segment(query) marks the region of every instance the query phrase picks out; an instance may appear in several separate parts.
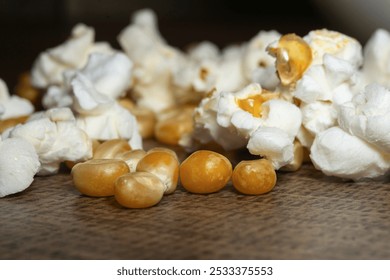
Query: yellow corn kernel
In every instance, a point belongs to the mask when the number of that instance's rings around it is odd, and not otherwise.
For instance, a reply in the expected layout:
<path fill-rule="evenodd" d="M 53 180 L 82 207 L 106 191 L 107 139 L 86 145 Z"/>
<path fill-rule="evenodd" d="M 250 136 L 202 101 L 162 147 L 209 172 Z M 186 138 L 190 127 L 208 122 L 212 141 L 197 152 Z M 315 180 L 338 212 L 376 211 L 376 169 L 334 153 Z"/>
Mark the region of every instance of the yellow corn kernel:
<path fill-rule="evenodd" d="M 130 208 L 145 208 L 153 206 L 160 202 L 162 198 L 164 193 L 165 187 L 163 183 L 158 177 L 151 173 L 145 172 L 134 172 L 121 176 L 116 180 L 115 185 L 115 198 L 119 204 L 125 207 Z"/>
<path fill-rule="evenodd" d="M 169 152 L 162 149 L 153 149 L 148 151 L 146 155 L 138 162 L 136 169 L 137 172 L 148 172 L 153 174 L 157 176 L 163 183 L 165 187 L 164 193 L 169 194 L 173 193 L 177 187 L 179 176 L 179 162 L 176 154 L 172 151 Z"/>
<path fill-rule="evenodd" d="M 147 108 L 143 108 L 137 106 L 132 109 L 130 109 L 130 112 L 134 115 L 136 119 L 138 124 L 138 128 L 141 136 L 144 139 L 152 138 L 154 136 L 154 132 L 156 124 L 156 120 L 155 113 L 151 110 Z"/>
<path fill-rule="evenodd" d="M 139 149 L 135 150 L 132 150 L 124 153 L 117 156 L 115 157 L 118 159 L 124 160 L 128 166 L 129 166 L 130 172 L 135 172 L 138 163 L 146 154 L 147 153 L 143 150 Z"/>
<path fill-rule="evenodd" d="M 301 78 L 303 74 L 312 62 L 313 59 L 311 47 L 300 37 L 294 34 L 286 34 L 280 38 L 277 47 L 269 47 L 268 52 L 276 58 L 276 66 L 277 72 L 282 84 L 286 86 L 294 83 Z"/>
<path fill-rule="evenodd" d="M 119 99 L 118 102 L 121 106 L 130 111 L 136 106 L 132 100 L 129 98 L 126 97 Z"/>
<path fill-rule="evenodd" d="M 114 195 L 115 180 L 120 176 L 130 172 L 128 165 L 123 160 L 113 159 L 93 159 L 82 163 L 78 163 L 72 168 L 71 173 L 74 186 L 83 194 L 90 196 L 97 197 L 110 196 Z"/>
<path fill-rule="evenodd" d="M 113 139 L 104 142 L 98 146 L 94 152 L 93 157 L 95 159 L 112 159 L 126 152 L 131 150 L 131 148 L 129 144 L 126 140 L 122 139 Z"/>
<path fill-rule="evenodd" d="M 230 179 L 232 172 L 232 166 L 229 160 L 224 156 L 215 152 L 207 150 L 200 150 L 193 153 L 182 162 L 180 166 L 180 177 L 182 186 L 188 191 L 194 193 L 204 194 L 216 192 L 222 189 Z"/>
<path fill-rule="evenodd" d="M 35 109 L 41 109 L 41 106 L 42 92 L 38 89 L 32 86 L 31 81 L 30 73 L 27 72 L 23 73 L 19 76 L 18 82 L 15 88 L 15 94 L 19 96 L 28 100 L 34 105 Z"/>
<path fill-rule="evenodd" d="M 237 164 L 233 171 L 232 178 L 233 185 L 236 190 L 244 194 L 253 195 L 258 195 L 266 193 L 272 190 L 275 185 L 277 180 L 276 173 L 270 161 L 265 159 L 259 159 L 255 160 L 242 161 Z"/>
<path fill-rule="evenodd" d="M 159 116 L 156 124 L 154 133 L 157 140 L 162 143 L 170 145 L 178 145 L 180 140 L 186 135 L 192 133 L 194 124 L 193 117 L 194 110 L 195 106 L 182 106 L 184 107 L 174 108 L 162 113 L 162 116 Z"/>
<path fill-rule="evenodd" d="M 263 103 L 269 100 L 278 98 L 280 94 L 274 93 L 273 93 L 263 90 L 264 91 L 260 94 L 253 95 L 246 98 L 236 98 L 236 104 L 243 110 L 248 112 L 254 116 L 255 117 L 261 117 L 262 115 L 262 111 L 261 111 Z"/>
<path fill-rule="evenodd" d="M 10 118 L 2 120 L 0 120 L 0 133 L 4 132 L 7 129 L 16 126 L 16 125 L 25 123 L 29 117 L 30 116 L 20 116 L 18 117 Z"/>

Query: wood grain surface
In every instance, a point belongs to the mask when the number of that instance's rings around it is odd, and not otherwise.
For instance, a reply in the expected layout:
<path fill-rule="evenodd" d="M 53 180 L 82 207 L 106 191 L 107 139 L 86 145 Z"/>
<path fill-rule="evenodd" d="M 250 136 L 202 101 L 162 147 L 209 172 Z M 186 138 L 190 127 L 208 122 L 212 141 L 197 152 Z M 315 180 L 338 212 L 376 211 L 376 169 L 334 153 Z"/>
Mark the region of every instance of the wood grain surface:
<path fill-rule="evenodd" d="M 346 182 L 324 176 L 310 165 L 304 165 L 299 172 L 291 173 L 278 172 L 278 183 L 272 192 L 259 196 L 246 196 L 237 193 L 230 184 L 220 192 L 208 195 L 198 195 L 187 193 L 180 185 L 174 194 L 166 196 L 156 207 L 138 210 L 125 209 L 116 203 L 114 197 L 94 198 L 83 196 L 73 187 L 70 175 L 65 172 L 49 177 L 37 177 L 31 187 L 24 192 L 0 199 L 0 259 L 7 259 L 390 259 L 390 184 L 386 182 Z"/>

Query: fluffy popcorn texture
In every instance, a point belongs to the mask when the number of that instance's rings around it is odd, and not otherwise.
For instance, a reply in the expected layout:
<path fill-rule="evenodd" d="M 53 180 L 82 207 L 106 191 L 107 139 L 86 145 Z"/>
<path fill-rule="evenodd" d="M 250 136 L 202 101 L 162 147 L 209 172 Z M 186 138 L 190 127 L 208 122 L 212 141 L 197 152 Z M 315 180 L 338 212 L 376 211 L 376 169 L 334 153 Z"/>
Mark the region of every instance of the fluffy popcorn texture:
<path fill-rule="evenodd" d="M 34 62 L 31 72 L 31 81 L 33 86 L 40 88 L 45 88 L 51 85 L 63 85 L 63 73 L 67 70 L 78 69 L 84 66 L 87 61 L 89 54 L 96 52 L 112 53 L 111 47 L 106 43 L 94 43 L 94 29 L 83 24 L 77 24 L 72 30 L 70 38 L 60 45 L 42 52 Z"/>
<path fill-rule="evenodd" d="M 204 143 L 212 140 L 221 145 L 224 149 L 229 150 L 245 147 L 248 143 L 248 138 L 251 143 L 248 147 L 253 147 L 252 152 L 258 155 L 267 156 L 274 164 L 277 169 L 292 159 L 286 152 L 287 148 L 279 155 L 271 144 L 260 149 L 258 144 L 262 136 L 270 138 L 273 134 L 269 133 L 260 134 L 255 132 L 261 128 L 269 128 L 278 137 L 280 146 L 292 148 L 294 139 L 298 132 L 301 125 L 301 114 L 299 109 L 295 105 L 283 100 L 275 99 L 279 95 L 267 92 L 264 92 L 259 84 L 253 83 L 236 92 L 229 92 L 225 91 L 219 92 L 215 91 L 213 95 L 202 100 L 195 113 L 195 128 L 194 137 Z M 240 107 L 238 102 L 244 101 L 254 97 L 260 102 L 254 105 L 253 112 L 248 111 Z M 252 114 L 260 113 L 258 116 Z M 251 105 L 251 100 L 247 102 Z"/>
<path fill-rule="evenodd" d="M 351 135 L 338 127 L 333 127 L 318 134 L 313 143 L 310 156 L 312 161 L 316 168 L 320 170 L 325 174 L 329 176 L 335 176 L 348 179 L 357 180 L 368 178 L 375 178 L 387 175 L 390 169 L 390 154 L 384 153 L 371 144 L 355 136 Z"/>
<path fill-rule="evenodd" d="M 91 80 L 81 73 L 77 73 L 71 83 L 74 96 L 74 110 L 78 113 L 77 118 L 77 126 L 87 133 L 88 136 L 93 139 L 106 140 L 119 138 L 124 139 L 129 139 L 129 142 L 133 149 L 137 149 L 142 148 L 142 139 L 139 133 L 136 118 L 127 110 L 120 105 L 116 100 L 111 97 L 98 92 Z"/>
<path fill-rule="evenodd" d="M 69 108 L 58 108 L 36 113 L 23 125 L 18 125 L 9 132 L 9 138 L 23 138 L 34 146 L 39 158 L 41 164 L 38 175 L 46 175 L 55 173 L 58 171 L 60 163 L 67 160 L 72 161 L 79 161 L 86 160 L 92 157 L 92 143 L 85 132 L 77 127 L 73 114 Z"/>
<path fill-rule="evenodd" d="M 0 136 L 0 197 L 2 197 L 23 191 L 30 186 L 40 166 L 39 158 L 32 144 L 22 138 L 13 138 L 2 141 Z"/>
<path fill-rule="evenodd" d="M 231 150 L 240 148 L 245 146 L 247 142 L 243 137 L 239 135 L 235 132 L 228 128 L 220 126 L 217 122 L 218 103 L 220 98 L 219 92 L 214 91 L 210 96 L 203 98 L 199 105 L 195 110 L 194 117 L 194 129 L 193 138 L 200 142 L 204 144 L 209 142 L 214 141 L 221 145 L 225 150 Z"/>
<path fill-rule="evenodd" d="M 112 54 L 94 53 L 90 55 L 87 64 L 79 71 L 89 79 L 90 79 L 97 91 L 98 91 L 115 99 L 124 95 L 129 87 L 131 82 L 132 68 L 132 63 L 126 55 L 120 52 L 116 52 Z"/>
<path fill-rule="evenodd" d="M 371 84 L 366 87 L 365 91 L 358 94 L 349 102 L 345 103 L 340 106 L 338 119 L 341 128 L 353 135 L 357 136 L 374 145 L 380 150 L 386 153 L 390 153 L 390 91 L 381 85 L 375 84 Z"/>
<path fill-rule="evenodd" d="M 389 68 L 390 60 L 390 33 L 383 29 L 377 29 L 373 34 L 367 42 L 364 48 L 364 56 L 363 73 L 367 83 L 372 83 L 374 82 L 379 83 L 385 86 L 390 86 L 390 66 Z"/>
<path fill-rule="evenodd" d="M 285 131 L 275 127 L 260 127 L 252 134 L 248 142 L 247 147 L 250 153 L 256 155 L 260 155 L 266 158 L 272 162 L 274 169 L 278 169 L 281 167 L 286 165 L 291 162 L 294 158 L 294 147 L 293 142 Z"/>
<path fill-rule="evenodd" d="M 30 115 L 34 110 L 34 108 L 30 101 L 15 95 L 10 96 L 8 89 L 4 81 L 0 78 L 0 120 L 22 116 L 26 115 Z"/>
<path fill-rule="evenodd" d="M 361 44 L 355 39 L 344 34 L 338 32 L 325 29 L 321 29 L 319 30 L 314 30 L 308 33 L 303 39 L 308 43 L 312 50 L 313 58 L 312 65 L 321 64 L 325 54 L 329 54 L 334 56 L 338 58 L 349 62 L 355 69 L 361 66 L 363 61 L 362 48 Z"/>
<path fill-rule="evenodd" d="M 356 73 L 352 65 L 349 62 L 325 53 L 322 64 L 310 66 L 301 79 L 297 83 L 293 95 L 302 101 L 300 106 L 303 118 L 302 124 L 313 136 L 326 129 L 337 124 L 337 109 L 339 105 L 351 100 L 355 89 Z"/>
<path fill-rule="evenodd" d="M 118 36 L 118 40 L 122 48 L 134 64 L 134 85 L 132 89 L 133 95 L 139 105 L 150 109 L 156 112 L 158 112 L 175 105 L 175 99 L 172 90 L 172 74 L 182 58 L 182 53 L 178 50 L 167 45 L 160 36 L 156 24 L 156 16 L 149 10 L 142 10 L 134 15 L 132 23 L 123 30 Z"/>
<path fill-rule="evenodd" d="M 254 37 L 249 41 L 244 51 L 242 59 L 242 65 L 244 74 L 247 80 L 253 82 L 261 84 L 262 87 L 269 89 L 274 89 L 279 82 L 279 80 L 276 74 L 275 63 L 275 58 L 269 55 L 267 51 L 267 46 L 275 41 L 279 40 L 281 34 L 276 31 L 272 30 L 273 31 L 261 31 Z"/>
<path fill-rule="evenodd" d="M 205 41 L 191 47 L 177 66 L 173 69 L 172 83 L 175 96 L 179 104 L 183 104 L 191 102 L 199 102 L 206 94 L 206 93 L 211 91 L 215 85 L 218 75 L 218 62 L 220 58 L 220 53 L 217 46 L 207 41 Z"/>

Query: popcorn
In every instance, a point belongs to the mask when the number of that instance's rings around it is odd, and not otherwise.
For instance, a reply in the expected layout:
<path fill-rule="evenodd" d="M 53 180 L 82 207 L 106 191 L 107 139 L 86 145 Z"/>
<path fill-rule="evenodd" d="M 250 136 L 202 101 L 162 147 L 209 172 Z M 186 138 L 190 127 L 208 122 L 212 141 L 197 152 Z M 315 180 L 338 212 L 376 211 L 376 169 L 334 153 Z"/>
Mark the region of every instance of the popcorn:
<path fill-rule="evenodd" d="M 356 180 L 367 178 L 375 178 L 387 175 L 390 170 L 390 130 L 389 126 L 390 114 L 390 91 L 387 89 L 377 84 L 372 84 L 367 86 L 364 92 L 358 94 L 349 102 L 344 103 L 339 106 L 338 122 L 340 127 L 335 126 L 319 133 L 315 139 L 311 148 L 311 158 L 316 167 L 321 170 L 326 174 Z"/>
<path fill-rule="evenodd" d="M 366 44 L 364 48 L 364 60 L 362 72 L 363 72 L 366 84 L 376 82 L 388 87 L 390 86 L 390 70 L 389 66 L 390 58 L 390 33 L 383 29 L 377 29 L 369 39 Z"/>
<path fill-rule="evenodd" d="M 313 60 L 312 64 L 314 65 L 323 63 L 323 59 L 325 54 L 329 54 L 334 56 L 340 59 L 347 61 L 356 69 L 361 66 L 363 60 L 362 51 L 362 47 L 360 43 L 355 39 L 344 34 L 338 32 L 325 29 L 318 30 L 314 30 L 310 32 L 303 38 L 309 45 L 312 51 Z"/>
<path fill-rule="evenodd" d="M 60 163 L 67 160 L 72 161 L 79 161 L 86 160 L 92 157 L 92 143 L 85 132 L 78 128 L 73 114 L 69 108 L 61 108 L 57 109 L 51 109 L 46 111 L 33 114 L 27 122 L 22 125 L 18 125 L 9 131 L 7 131 L 1 135 L 5 138 L 22 138 L 32 144 L 39 157 L 40 167 L 38 171 L 38 175 L 46 175 L 58 172 Z"/>
<path fill-rule="evenodd" d="M 301 125 L 301 114 L 299 109 L 295 105 L 283 100 L 278 99 L 278 94 L 268 92 L 263 90 L 260 85 L 255 83 L 249 85 L 236 93 L 226 92 L 215 93 L 202 101 L 195 114 L 195 132 L 194 137 L 204 142 L 211 139 L 221 145 L 224 149 L 228 150 L 235 149 L 247 146 L 248 150 L 254 154 L 264 156 L 271 160 L 275 168 L 278 169 L 293 159 L 293 141 L 298 132 Z"/>
<path fill-rule="evenodd" d="M 123 107 L 115 100 L 108 96 L 98 92 L 90 80 L 86 76 L 81 73 L 77 73 L 71 83 L 75 100 L 73 108 L 78 113 L 76 122 L 78 127 L 84 130 L 90 138 L 100 140 L 106 140 L 119 138 L 124 139 L 129 139 L 130 146 L 134 149 L 142 148 L 142 139 L 139 133 L 136 119 L 128 110 Z"/>
<path fill-rule="evenodd" d="M 267 49 L 268 45 L 278 40 L 282 35 L 276 31 L 272 30 L 273 31 L 261 31 L 254 37 L 249 41 L 244 51 L 242 59 L 242 70 L 244 74 L 246 79 L 251 82 L 259 83 L 263 87 L 269 89 L 274 89 L 279 82 L 279 80 L 276 74 L 275 63 L 275 59 L 267 53 Z"/>
<path fill-rule="evenodd" d="M 251 136 L 248 142 L 247 148 L 251 154 L 263 156 L 271 161 L 274 169 L 278 169 L 284 166 L 293 161 L 294 157 L 294 147 L 293 142 L 287 133 L 281 129 L 274 127 L 259 127 Z"/>
<path fill-rule="evenodd" d="M 375 178 L 386 175 L 390 169 L 390 154 L 384 153 L 371 144 L 361 139 L 346 132 L 339 127 L 335 126 L 324 131 L 318 134 L 312 145 L 310 157 L 315 167 L 320 170 L 325 174 L 329 176 L 335 176 L 348 179 L 359 180 L 366 178 Z"/>
<path fill-rule="evenodd" d="M 83 24 L 77 24 L 72 30 L 70 38 L 62 44 L 56 47 L 47 50 L 41 53 L 35 61 L 31 71 L 31 82 L 33 86 L 40 88 L 45 88 L 51 85 L 63 86 L 63 73 L 67 70 L 71 70 L 78 69 L 84 66 L 87 61 L 89 54 L 96 52 L 111 53 L 112 50 L 108 43 L 94 43 L 94 29 Z"/>
<path fill-rule="evenodd" d="M 40 163 L 36 152 L 33 145 L 24 139 L 20 138 L 3 139 L 0 136 L 0 197 L 2 197 L 23 191 L 30 186 L 33 181 L 35 175 L 40 167 Z"/>
<path fill-rule="evenodd" d="M 143 10 L 142 12 L 135 15 L 131 24 L 121 31 L 118 37 L 119 43 L 125 52 L 134 63 L 134 85 L 132 89 L 132 93 L 138 105 L 148 108 L 156 112 L 158 112 L 175 105 L 175 98 L 172 92 L 172 86 L 171 82 L 173 70 L 179 64 L 183 54 L 178 50 L 167 45 L 162 39 L 157 29 L 155 16 L 150 10 Z"/>
<path fill-rule="evenodd" d="M 4 81 L 0 78 L 0 120 L 3 120 L 22 116 L 29 115 L 34 111 L 34 108 L 30 101 L 15 95 L 10 96 L 8 89 Z"/>
<path fill-rule="evenodd" d="M 382 151 L 386 153 L 390 153 L 390 90 L 387 89 L 377 84 L 371 84 L 366 87 L 365 91 L 358 94 L 349 102 L 342 104 L 339 109 L 338 121 L 341 128 L 349 133 L 358 137 L 366 141 L 375 146 Z"/>
<path fill-rule="evenodd" d="M 324 130 L 337 124 L 337 106 L 352 99 L 355 90 L 357 75 L 352 65 L 348 62 L 328 54 L 324 54 L 323 63 L 309 67 L 301 79 L 297 81 L 295 90 L 293 92 L 294 97 L 302 101 L 300 106 L 303 118 L 302 123 L 306 130 L 314 136 Z"/>
<path fill-rule="evenodd" d="M 71 70 L 65 71 L 63 76 L 64 80 L 63 86 L 59 87 L 54 85 L 49 87 L 43 98 L 42 102 L 45 108 L 66 107 L 71 107 L 73 103 L 72 92 L 72 86 L 71 84 L 75 75 L 79 73 L 89 80 L 98 91 L 111 98 L 116 99 L 124 95 L 131 84 L 132 66 L 132 62 L 122 52 L 113 52 L 112 54 L 96 53 L 91 54 L 85 66 L 79 70 Z"/>

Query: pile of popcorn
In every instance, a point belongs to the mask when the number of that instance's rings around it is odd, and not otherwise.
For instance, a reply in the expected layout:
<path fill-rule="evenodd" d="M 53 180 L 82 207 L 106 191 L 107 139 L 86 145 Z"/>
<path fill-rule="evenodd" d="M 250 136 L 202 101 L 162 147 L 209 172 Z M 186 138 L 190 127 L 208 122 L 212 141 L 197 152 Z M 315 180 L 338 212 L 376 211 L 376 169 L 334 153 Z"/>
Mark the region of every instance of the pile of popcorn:
<path fill-rule="evenodd" d="M 63 162 L 84 162 L 94 157 L 93 147 L 96 142 L 125 139 L 133 151 L 142 149 L 143 138 L 154 138 L 165 144 L 181 146 L 189 152 L 213 146 L 227 151 L 246 149 L 252 154 L 269 161 L 274 170 L 297 171 L 304 161 L 309 161 L 326 175 L 355 180 L 382 179 L 390 174 L 390 32 L 378 29 L 363 48 L 357 40 L 339 32 L 324 29 L 311 31 L 303 37 L 292 34 L 283 35 L 275 31 L 261 31 L 249 41 L 219 49 L 215 44 L 207 41 L 194 44 L 185 51 L 170 46 L 159 33 L 156 15 L 149 9 L 134 12 L 130 24 L 121 31 L 117 38 L 122 50 L 113 49 L 107 42 L 94 42 L 94 29 L 83 24 L 76 25 L 67 40 L 58 46 L 43 51 L 35 61 L 30 72 L 21 78 L 14 94 L 10 94 L 5 83 L 0 79 L 0 197 L 22 191 L 30 185 L 36 175 L 56 174 Z"/>

